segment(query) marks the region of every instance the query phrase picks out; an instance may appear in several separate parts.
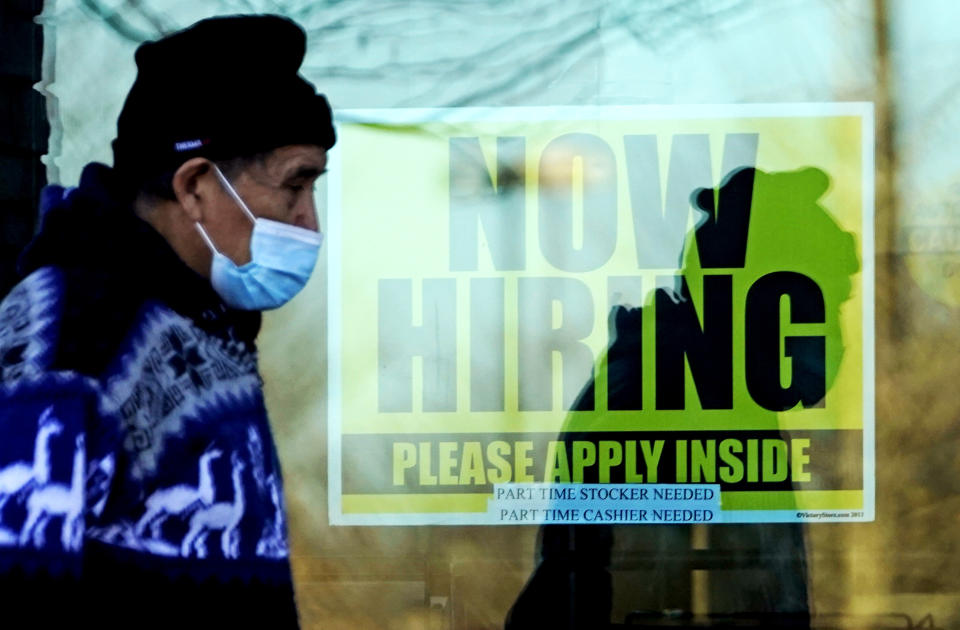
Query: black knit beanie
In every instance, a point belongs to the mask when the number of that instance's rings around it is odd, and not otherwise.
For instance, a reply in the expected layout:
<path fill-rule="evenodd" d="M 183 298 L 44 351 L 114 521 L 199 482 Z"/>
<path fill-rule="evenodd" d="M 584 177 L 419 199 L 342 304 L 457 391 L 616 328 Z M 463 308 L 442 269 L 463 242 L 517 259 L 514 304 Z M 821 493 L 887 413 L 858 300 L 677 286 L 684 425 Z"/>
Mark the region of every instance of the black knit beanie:
<path fill-rule="evenodd" d="M 222 159 L 251 155 L 290 144 L 314 144 L 329 149 L 336 142 L 328 100 L 298 73 L 306 51 L 306 35 L 301 27 L 285 17 L 269 15 L 215 17 L 156 41 L 142 44 L 135 53 L 138 75 L 127 97 L 117 123 L 117 138 L 112 142 L 116 175 L 128 186 L 136 186 L 148 178 L 174 169 L 194 156 Z"/>

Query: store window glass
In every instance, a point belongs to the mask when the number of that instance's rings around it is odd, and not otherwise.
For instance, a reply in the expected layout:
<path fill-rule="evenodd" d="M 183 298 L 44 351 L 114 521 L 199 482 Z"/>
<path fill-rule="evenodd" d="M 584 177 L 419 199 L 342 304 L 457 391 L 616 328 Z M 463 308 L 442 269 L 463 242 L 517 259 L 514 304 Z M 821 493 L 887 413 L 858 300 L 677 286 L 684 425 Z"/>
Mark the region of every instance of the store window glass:
<path fill-rule="evenodd" d="M 339 138 L 315 192 L 325 243 L 316 272 L 302 295 L 265 317 L 258 341 L 265 394 L 283 474 L 297 603 L 303 628 L 569 628 L 741 625 L 793 627 L 953 627 L 960 623 L 960 586 L 954 576 L 955 473 L 958 276 L 957 155 L 950 130 L 960 111 L 951 71 L 958 57 L 953 2 L 880 0 L 467 2 L 49 0 L 38 20 L 44 30 L 43 82 L 51 130 L 46 164 L 49 182 L 72 185 L 88 161 L 109 162 L 117 117 L 136 74 L 135 47 L 213 15 L 274 12 L 298 22 L 309 35 L 302 75 L 329 98 Z M 210 59 L 195 69 L 215 75 L 230 59 Z"/>

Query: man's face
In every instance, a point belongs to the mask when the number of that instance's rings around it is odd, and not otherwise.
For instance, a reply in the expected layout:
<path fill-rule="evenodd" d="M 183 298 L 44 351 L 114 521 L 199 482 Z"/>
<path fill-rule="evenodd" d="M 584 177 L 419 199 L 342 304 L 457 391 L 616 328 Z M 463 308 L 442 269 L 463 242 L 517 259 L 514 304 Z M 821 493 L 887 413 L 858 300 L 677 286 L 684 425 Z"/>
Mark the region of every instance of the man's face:
<path fill-rule="evenodd" d="M 314 200 L 313 186 L 318 177 L 325 172 L 327 158 L 325 149 L 312 145 L 291 145 L 274 149 L 263 161 L 253 161 L 238 174 L 227 175 L 233 187 L 255 216 L 315 231 L 319 229 Z M 253 224 L 226 189 L 218 182 L 221 194 L 212 195 L 210 211 L 204 213 L 204 226 L 219 251 L 241 266 L 251 260 L 250 246 Z"/>

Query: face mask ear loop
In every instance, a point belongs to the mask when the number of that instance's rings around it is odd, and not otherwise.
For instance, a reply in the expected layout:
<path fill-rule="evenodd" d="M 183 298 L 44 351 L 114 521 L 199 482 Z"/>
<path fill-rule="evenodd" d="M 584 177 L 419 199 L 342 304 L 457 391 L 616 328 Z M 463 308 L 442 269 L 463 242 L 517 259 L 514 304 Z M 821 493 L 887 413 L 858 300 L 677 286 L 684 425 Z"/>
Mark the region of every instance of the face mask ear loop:
<path fill-rule="evenodd" d="M 203 239 L 211 250 L 212 251 L 219 254 L 220 253 L 204 229 L 199 223 L 194 223 L 195 226 Z"/>
<path fill-rule="evenodd" d="M 216 164 L 213 164 L 214 171 L 224 187 L 233 200 L 237 203 L 249 219 L 254 223 L 256 223 L 256 218 L 223 174 Z"/>

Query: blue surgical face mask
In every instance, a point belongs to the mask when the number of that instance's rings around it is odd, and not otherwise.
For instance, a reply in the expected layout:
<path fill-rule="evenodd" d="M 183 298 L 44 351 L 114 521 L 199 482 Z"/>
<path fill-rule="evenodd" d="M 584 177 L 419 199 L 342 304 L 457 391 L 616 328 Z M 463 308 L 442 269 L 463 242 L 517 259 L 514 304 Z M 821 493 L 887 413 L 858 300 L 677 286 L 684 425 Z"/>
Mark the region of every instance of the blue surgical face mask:
<path fill-rule="evenodd" d="M 226 190 L 254 225 L 250 243 L 251 261 L 240 267 L 217 249 L 202 226 L 197 222 L 196 227 L 213 254 L 211 270 L 211 282 L 215 290 L 230 307 L 247 310 L 265 310 L 280 307 L 294 297 L 306 284 L 315 266 L 322 240 L 322 233 L 262 218 L 255 217 L 215 164 L 213 169 Z"/>

